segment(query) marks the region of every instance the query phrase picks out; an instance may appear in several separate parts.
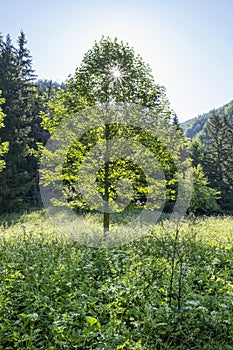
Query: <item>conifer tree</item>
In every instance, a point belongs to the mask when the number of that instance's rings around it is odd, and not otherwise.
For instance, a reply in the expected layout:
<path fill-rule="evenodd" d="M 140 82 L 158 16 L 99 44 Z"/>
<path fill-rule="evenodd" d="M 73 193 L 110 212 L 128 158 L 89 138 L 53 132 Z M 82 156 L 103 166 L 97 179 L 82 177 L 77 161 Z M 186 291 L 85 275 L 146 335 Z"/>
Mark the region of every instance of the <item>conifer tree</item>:
<path fill-rule="evenodd" d="M 220 192 L 221 198 L 219 202 L 222 209 L 227 210 L 233 210 L 233 172 L 232 149 L 233 144 L 232 129 L 232 121 L 228 119 L 225 115 L 221 115 L 213 112 L 206 125 L 206 137 L 204 160 L 204 170 L 208 177 L 211 186 Z"/>
<path fill-rule="evenodd" d="M 197 167 L 199 164 L 203 166 L 204 158 L 204 151 L 202 143 L 197 139 L 191 139 L 189 145 L 188 149 L 191 157 L 192 159 L 192 165 L 195 167 Z"/>
<path fill-rule="evenodd" d="M 1 36 L 0 47 L 0 87 L 4 101 L 2 108 L 5 115 L 5 128 L 0 131 L 0 137 L 5 142 L 10 141 L 9 150 L 4 159 L 6 163 L 6 168 L 0 173 L 0 204 L 1 210 L 7 211 L 20 209 L 23 205 L 35 199 L 35 175 L 37 167 L 36 159 L 30 155 L 30 150 L 35 142 L 32 127 L 36 123 L 38 117 L 38 106 L 36 102 L 37 97 L 33 81 L 35 77 L 31 65 L 31 58 L 29 52 L 26 48 L 26 41 L 24 33 L 22 31 L 18 40 L 19 47 L 15 48 L 12 43 L 9 34 L 6 38 L 6 42 Z"/>
<path fill-rule="evenodd" d="M 182 128 L 181 128 L 177 114 L 175 112 L 173 119 L 172 124 L 177 130 L 180 134 L 183 134 Z"/>

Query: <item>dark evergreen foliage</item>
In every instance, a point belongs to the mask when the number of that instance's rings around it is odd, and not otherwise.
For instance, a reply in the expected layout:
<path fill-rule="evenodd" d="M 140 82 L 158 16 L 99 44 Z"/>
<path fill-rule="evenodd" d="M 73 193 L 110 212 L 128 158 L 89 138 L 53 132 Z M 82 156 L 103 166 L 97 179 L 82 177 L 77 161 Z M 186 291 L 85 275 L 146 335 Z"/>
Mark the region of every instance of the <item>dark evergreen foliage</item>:
<path fill-rule="evenodd" d="M 211 186 L 219 190 L 221 194 L 220 205 L 223 210 L 232 211 L 233 207 L 233 161 L 232 157 L 233 143 L 233 136 L 232 131 L 233 123 L 233 119 L 225 117 L 227 115 L 220 115 L 213 112 L 206 125 L 206 134 L 204 148 L 204 154 L 203 163 L 204 169 L 208 176 Z"/>
<path fill-rule="evenodd" d="M 18 41 L 18 48 L 13 46 L 10 36 L 8 35 L 5 41 L 1 36 L 0 43 L 0 87 L 4 101 L 2 108 L 5 115 L 5 128 L 0 130 L 0 137 L 2 141 L 9 141 L 9 150 L 4 159 L 6 163 L 6 168 L 0 173 L 0 205 L 1 211 L 14 211 L 19 210 L 26 205 L 34 205 L 38 203 L 39 198 L 37 184 L 37 173 L 38 163 L 36 157 L 32 154 L 31 150 L 36 147 L 36 141 L 44 141 L 44 133 L 40 125 L 40 121 L 39 112 L 42 107 L 42 99 L 37 90 L 34 82 L 35 76 L 32 66 L 32 60 L 29 52 L 26 46 L 27 43 L 24 32 L 21 32 Z"/>
<path fill-rule="evenodd" d="M 233 142 L 233 101 L 228 104 L 216 110 L 212 111 L 200 118 L 195 119 L 189 124 L 194 126 L 193 132 L 189 132 L 187 128 L 185 133 L 196 135 L 196 137 L 192 139 L 190 146 L 190 153 L 192 157 L 194 166 L 201 164 L 208 179 L 211 187 L 220 192 L 220 197 L 219 202 L 221 209 L 225 212 L 232 212 L 233 208 L 233 162 L 232 158 Z M 201 124 L 196 123 L 198 119 L 203 123 L 205 120 L 205 125 L 197 135 L 195 129 Z"/>

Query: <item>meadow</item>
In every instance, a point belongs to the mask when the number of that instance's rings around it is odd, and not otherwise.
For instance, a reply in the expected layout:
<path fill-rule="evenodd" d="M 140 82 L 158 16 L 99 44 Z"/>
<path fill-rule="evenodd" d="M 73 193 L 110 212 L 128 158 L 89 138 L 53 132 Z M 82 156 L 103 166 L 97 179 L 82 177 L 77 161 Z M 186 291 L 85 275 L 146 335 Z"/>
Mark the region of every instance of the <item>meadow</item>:
<path fill-rule="evenodd" d="M 201 217 L 182 221 L 168 230 L 168 221 L 164 219 L 145 237 L 127 245 L 109 249 L 87 247 L 65 237 L 51 222 L 43 210 L 28 213 L 0 216 L 0 349 L 44 349 L 48 350 L 63 349 L 127 350 L 182 349 L 219 349 L 233 350 L 233 217 Z"/>

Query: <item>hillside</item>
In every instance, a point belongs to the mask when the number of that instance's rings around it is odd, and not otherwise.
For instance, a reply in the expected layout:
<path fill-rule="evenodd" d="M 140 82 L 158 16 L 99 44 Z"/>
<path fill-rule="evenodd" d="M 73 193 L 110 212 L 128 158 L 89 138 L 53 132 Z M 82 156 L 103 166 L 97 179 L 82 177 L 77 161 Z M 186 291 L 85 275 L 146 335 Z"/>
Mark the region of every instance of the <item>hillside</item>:
<path fill-rule="evenodd" d="M 184 132 L 185 135 L 190 138 L 199 137 L 204 133 L 205 126 L 207 121 L 213 112 L 214 112 L 219 115 L 226 116 L 228 117 L 226 118 L 233 118 L 233 99 L 232 101 L 219 108 L 215 109 L 212 110 L 207 113 L 205 113 L 194 118 L 184 122 L 185 123 L 181 123 L 181 127 L 183 128 Z"/>

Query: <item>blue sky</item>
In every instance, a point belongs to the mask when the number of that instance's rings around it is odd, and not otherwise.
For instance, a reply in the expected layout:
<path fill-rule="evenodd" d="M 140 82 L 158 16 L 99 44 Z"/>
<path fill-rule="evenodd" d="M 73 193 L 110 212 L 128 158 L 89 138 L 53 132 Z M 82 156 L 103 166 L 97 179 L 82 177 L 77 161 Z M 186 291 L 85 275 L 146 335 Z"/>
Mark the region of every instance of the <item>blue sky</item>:
<path fill-rule="evenodd" d="M 85 52 L 104 35 L 119 39 L 129 43 L 151 67 L 156 82 L 165 86 L 171 105 L 176 112 L 180 121 L 186 120 L 229 102 L 233 99 L 233 46 L 232 42 L 233 32 L 233 0 L 119 0 L 115 1 L 109 0 L 0 0 L 1 10 L 0 32 L 4 35 L 10 33 L 15 44 L 21 28 L 26 33 L 29 47 L 33 58 L 33 65 L 39 78 L 52 79 L 60 82 L 66 80 L 69 74 L 73 75 Z"/>

